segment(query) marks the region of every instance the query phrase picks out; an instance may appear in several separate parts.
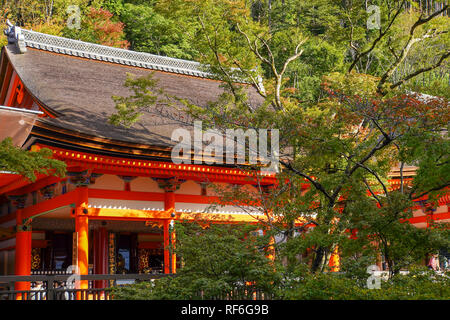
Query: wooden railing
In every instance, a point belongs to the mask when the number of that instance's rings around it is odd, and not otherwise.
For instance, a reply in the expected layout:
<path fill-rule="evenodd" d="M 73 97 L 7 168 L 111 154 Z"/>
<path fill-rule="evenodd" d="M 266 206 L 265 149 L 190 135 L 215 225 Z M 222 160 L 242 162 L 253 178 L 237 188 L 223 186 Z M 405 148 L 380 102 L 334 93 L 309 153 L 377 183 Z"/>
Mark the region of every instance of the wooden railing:
<path fill-rule="evenodd" d="M 174 275 L 170 274 L 124 274 L 102 275 L 81 275 L 79 281 L 88 280 L 91 284 L 95 281 L 106 281 L 110 287 L 102 288 L 92 288 L 90 284 L 89 289 L 73 289 L 67 287 L 67 282 L 72 275 L 70 274 L 49 274 L 45 275 L 15 276 L 0 276 L 0 300 L 92 300 L 110 300 L 110 292 L 112 287 L 125 283 L 132 283 L 138 281 L 148 281 Z M 31 284 L 41 283 L 41 286 L 34 286 L 30 290 L 22 291 L 14 290 L 15 282 L 28 282 Z"/>
<path fill-rule="evenodd" d="M 110 292 L 112 288 L 104 288 L 100 289 L 92 288 L 86 289 L 48 288 L 50 289 L 21 291 L 15 290 L 10 290 L 0 291 L 0 300 L 111 300 Z"/>

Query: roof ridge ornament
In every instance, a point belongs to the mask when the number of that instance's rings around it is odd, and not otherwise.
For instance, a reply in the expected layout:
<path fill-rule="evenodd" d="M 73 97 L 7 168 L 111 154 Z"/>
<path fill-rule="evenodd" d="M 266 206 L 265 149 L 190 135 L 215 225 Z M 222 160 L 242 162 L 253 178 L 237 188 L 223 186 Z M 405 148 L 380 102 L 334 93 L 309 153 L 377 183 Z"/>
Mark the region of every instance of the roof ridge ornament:
<path fill-rule="evenodd" d="M 7 22 L 8 28 L 3 31 L 8 37 L 8 43 L 15 44 L 20 53 L 25 53 L 28 47 L 61 54 L 89 59 L 137 67 L 153 70 L 187 75 L 190 76 L 220 80 L 220 76 L 214 73 L 210 70 L 210 66 L 202 64 L 196 61 L 175 58 L 148 53 L 113 47 L 42 33 L 31 30 L 20 28 L 14 25 L 8 20 Z M 243 79 L 233 76 L 236 82 L 243 83 L 249 83 Z"/>
<path fill-rule="evenodd" d="M 148 69 L 188 75 L 204 78 L 216 78 L 216 76 L 209 72 L 205 66 L 195 61 L 181 59 L 141 52 L 118 48 L 82 41 L 38 32 L 26 29 L 22 29 L 14 26 L 8 21 L 9 28 L 4 31 L 10 43 L 18 43 L 22 48 L 21 53 L 25 52 L 27 47 L 73 56 L 131 66 L 141 67 Z M 16 39 L 21 40 L 19 43 Z"/>
<path fill-rule="evenodd" d="M 20 53 L 25 53 L 27 50 L 24 36 L 22 33 L 22 29 L 19 27 L 12 24 L 8 19 L 6 22 L 8 28 L 4 30 L 4 33 L 7 37 L 9 45 L 10 44 L 15 44 L 16 48 L 18 49 Z"/>

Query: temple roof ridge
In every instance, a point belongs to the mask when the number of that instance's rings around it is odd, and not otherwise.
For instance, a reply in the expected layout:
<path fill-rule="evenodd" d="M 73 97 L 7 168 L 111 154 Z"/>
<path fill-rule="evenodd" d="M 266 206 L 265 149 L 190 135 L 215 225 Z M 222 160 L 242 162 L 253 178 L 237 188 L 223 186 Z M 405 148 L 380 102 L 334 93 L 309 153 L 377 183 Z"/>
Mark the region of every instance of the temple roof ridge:
<path fill-rule="evenodd" d="M 217 78 L 211 73 L 206 71 L 206 67 L 198 62 L 174 58 L 107 46 L 82 41 L 58 36 L 46 34 L 30 30 L 20 28 L 7 21 L 8 28 L 4 30 L 8 38 L 8 43 L 15 44 L 20 53 L 25 53 L 27 47 L 68 55 L 101 61 L 144 68 L 148 69 L 188 75 L 205 78 Z"/>

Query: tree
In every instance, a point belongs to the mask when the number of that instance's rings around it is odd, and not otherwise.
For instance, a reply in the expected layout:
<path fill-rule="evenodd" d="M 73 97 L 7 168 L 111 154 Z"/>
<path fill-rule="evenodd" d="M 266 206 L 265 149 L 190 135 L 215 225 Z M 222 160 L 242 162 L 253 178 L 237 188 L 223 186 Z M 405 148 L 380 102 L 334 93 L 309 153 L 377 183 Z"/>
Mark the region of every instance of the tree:
<path fill-rule="evenodd" d="M 23 175 L 31 181 L 35 181 L 37 173 L 48 175 L 53 174 L 53 175 L 64 176 L 66 165 L 65 163 L 51 158 L 53 153 L 50 149 L 44 148 L 34 152 L 19 149 L 14 146 L 11 138 L 7 138 L 0 143 L 0 171 L 4 171 Z"/>
<path fill-rule="evenodd" d="M 114 47 L 127 48 L 129 47 L 129 42 L 125 39 L 125 35 L 123 31 L 125 25 L 121 22 L 116 22 L 112 20 L 113 14 L 106 10 L 101 8 L 97 9 L 93 7 L 90 7 L 81 23 L 81 29 L 65 27 L 63 34 L 68 37 L 78 39 L 83 41 L 105 45 Z"/>
<path fill-rule="evenodd" d="M 69 3 L 64 0 L 46 0 L 42 1 L 32 0 L 12 0 L 10 1 L 3 1 L 1 7 L 1 20 L 5 23 L 7 19 L 16 25 L 24 28 L 52 35 L 79 38 L 98 43 L 102 42 L 108 44 L 119 46 L 123 46 L 126 44 L 120 42 L 121 38 L 120 30 L 121 24 L 113 23 L 108 20 L 112 17 L 101 10 L 101 7 L 110 2 L 101 0 L 74 0 Z M 75 18 L 88 23 L 83 24 L 84 32 L 73 30 L 68 27 L 68 22 Z M 8 42 L 3 34 L 0 45 L 4 45 Z M 109 41 L 118 36 L 119 43 Z"/>
<path fill-rule="evenodd" d="M 157 6 L 150 6 L 146 4 L 137 5 L 126 3 L 120 13 L 120 18 L 125 24 L 125 31 L 127 38 L 130 42 L 132 50 L 185 59 L 194 59 L 197 55 L 190 42 L 188 33 L 194 31 L 181 28 L 178 19 L 162 15 L 159 11 Z"/>
<path fill-rule="evenodd" d="M 243 2 L 222 1 L 213 6 L 208 2 L 193 1 L 186 4 L 172 2 L 197 20 L 199 29 L 194 42 L 202 61 L 227 84 L 223 95 L 205 108 L 187 104 L 181 109 L 195 119 L 203 120 L 204 125 L 223 131 L 230 128 L 264 128 L 281 130 L 280 147 L 284 152 L 280 158 L 283 171 L 279 176 L 278 188 L 269 193 L 260 192 L 259 210 L 275 218 L 266 224 L 272 235 L 281 234 L 286 241 L 277 244 L 279 256 L 287 258 L 288 269 L 294 270 L 300 256 L 308 250 L 312 251 L 310 267 L 313 272 L 327 271 L 331 254 L 347 244 L 351 230 L 358 230 L 358 236 L 349 255 L 371 246 L 381 248 L 392 274 L 418 260 L 424 252 L 446 245 L 444 229 L 417 230 L 404 223 L 417 199 L 426 196 L 432 201 L 450 185 L 448 129 L 449 112 L 448 101 L 443 97 L 429 97 L 408 92 L 410 81 L 420 75 L 440 68 L 449 56 L 445 50 L 435 50 L 447 38 L 448 18 L 439 16 L 448 9 L 447 5 L 433 13 L 417 12 L 412 8 L 405 12 L 406 1 L 382 1 L 383 19 L 379 30 L 366 30 L 366 14 L 364 4 L 333 3 L 339 18 L 326 22 L 320 19 L 310 19 L 326 9 L 320 0 L 308 7 L 306 23 L 291 17 L 303 17 L 293 6 L 282 5 L 278 14 L 271 8 L 270 20 L 264 13 L 257 15 Z M 391 190 L 387 182 L 388 174 L 393 166 L 400 164 L 401 172 L 405 164 L 414 164 L 420 168 L 412 180 L 404 180 L 402 173 L 400 190 Z M 265 100 L 263 106 L 254 106 L 246 97 L 246 87 L 235 83 L 236 75 L 248 81 Z M 428 56 L 429 64 L 402 73 L 398 71 L 412 55 Z M 318 79 L 305 86 L 291 86 L 289 74 L 297 74 L 299 83 L 309 75 Z M 227 200 L 255 197 L 240 191 L 228 197 L 224 192 L 223 198 Z M 146 112 L 150 106 L 144 103 L 132 112 Z M 306 222 L 301 227 L 294 223 L 300 219 Z M 336 70 L 328 66 L 334 60 L 337 65 Z M 323 58 L 323 62 L 313 60 L 317 57 Z"/>
<path fill-rule="evenodd" d="M 135 286 L 114 289 L 113 294 L 116 299 L 213 299 L 229 297 L 231 299 L 251 299 L 256 291 L 261 291 L 268 295 L 273 294 L 279 279 L 271 262 L 265 255 L 264 246 L 269 241 L 268 237 L 258 236 L 257 230 L 259 226 L 225 225 L 209 225 L 207 221 L 196 222 L 176 222 L 175 229 L 177 240 L 175 251 L 178 259 L 182 261 L 183 267 L 177 273 L 176 277 L 157 280 L 154 286 L 147 283 Z"/>

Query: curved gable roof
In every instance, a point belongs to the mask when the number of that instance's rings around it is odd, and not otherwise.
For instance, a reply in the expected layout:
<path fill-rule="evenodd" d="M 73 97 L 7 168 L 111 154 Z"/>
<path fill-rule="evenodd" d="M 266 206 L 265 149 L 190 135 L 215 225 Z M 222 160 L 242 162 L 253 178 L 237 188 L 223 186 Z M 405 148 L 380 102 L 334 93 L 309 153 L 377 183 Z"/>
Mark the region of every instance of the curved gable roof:
<path fill-rule="evenodd" d="M 142 62 L 111 56 L 116 51 L 123 55 L 128 52 L 132 56 L 135 52 L 85 43 L 79 41 L 22 30 L 28 48 L 23 54 L 13 43 L 5 47 L 7 56 L 27 89 L 44 106 L 57 114 L 57 118 L 40 118 L 42 123 L 98 137 L 119 141 L 144 144 L 152 146 L 170 146 L 174 144 L 170 139 L 173 129 L 184 126 L 173 118 L 161 114 L 161 110 L 144 114 L 139 122 L 135 124 L 129 129 L 112 125 L 107 122 L 109 116 L 115 112 L 115 106 L 112 96 L 128 96 L 132 92 L 123 86 L 128 72 L 142 77 L 154 71 L 153 78 L 158 80 L 157 87 L 162 89 L 167 93 L 200 106 L 205 106 L 216 99 L 223 92 L 220 81 L 207 78 L 208 74 L 200 70 L 199 63 L 139 53 L 135 53 L 143 59 L 150 57 L 158 63 L 144 65 Z M 79 50 L 84 43 L 90 51 L 90 46 L 97 50 L 105 50 L 109 48 L 109 58 L 88 51 L 82 52 L 69 47 L 76 44 Z M 256 91 L 250 90 L 251 100 L 255 103 L 262 102 Z M 167 61 L 180 65 L 164 66 Z M 166 106 L 158 106 L 167 112 L 171 113 Z M 52 39 L 52 43 L 45 43 L 45 39 Z M 55 46 L 58 39 L 60 46 Z"/>

